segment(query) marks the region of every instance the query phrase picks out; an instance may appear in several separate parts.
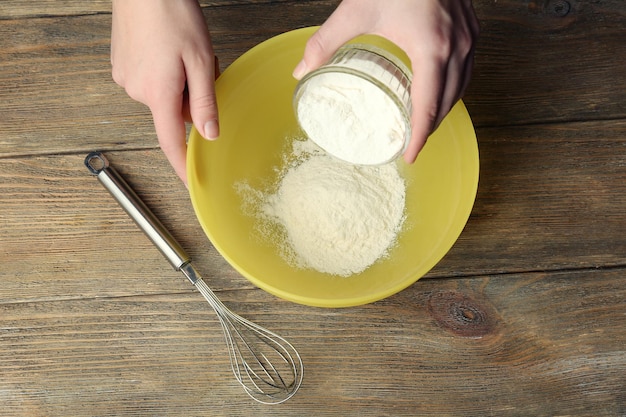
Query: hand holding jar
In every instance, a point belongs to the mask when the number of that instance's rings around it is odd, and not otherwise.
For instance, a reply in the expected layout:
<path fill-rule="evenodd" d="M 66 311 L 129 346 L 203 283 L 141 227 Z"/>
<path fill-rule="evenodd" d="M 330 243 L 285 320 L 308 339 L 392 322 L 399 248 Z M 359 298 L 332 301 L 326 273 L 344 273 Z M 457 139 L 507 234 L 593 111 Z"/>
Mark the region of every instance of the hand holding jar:
<path fill-rule="evenodd" d="M 294 76 L 299 79 L 328 61 L 341 46 L 358 35 L 375 34 L 387 38 L 405 51 L 411 61 L 413 74 L 411 86 L 412 113 L 410 118 L 412 129 L 411 138 L 404 154 L 404 160 L 412 164 L 430 135 L 462 95 L 470 80 L 473 65 L 474 43 L 479 33 L 479 25 L 470 0 L 344 0 L 317 32 L 308 40 L 303 59 L 294 71 Z"/>

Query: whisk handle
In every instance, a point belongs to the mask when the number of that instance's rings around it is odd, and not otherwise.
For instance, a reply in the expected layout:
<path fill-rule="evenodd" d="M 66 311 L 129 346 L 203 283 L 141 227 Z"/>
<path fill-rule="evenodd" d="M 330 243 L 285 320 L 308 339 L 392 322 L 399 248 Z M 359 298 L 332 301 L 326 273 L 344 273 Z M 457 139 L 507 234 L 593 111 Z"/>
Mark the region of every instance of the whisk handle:
<path fill-rule="evenodd" d="M 185 270 L 185 266 L 190 263 L 190 258 L 180 245 L 122 177 L 117 172 L 114 168 L 110 166 L 105 156 L 99 152 L 91 152 L 85 159 L 85 165 L 89 170 L 109 192 L 165 257 L 176 270 Z"/>

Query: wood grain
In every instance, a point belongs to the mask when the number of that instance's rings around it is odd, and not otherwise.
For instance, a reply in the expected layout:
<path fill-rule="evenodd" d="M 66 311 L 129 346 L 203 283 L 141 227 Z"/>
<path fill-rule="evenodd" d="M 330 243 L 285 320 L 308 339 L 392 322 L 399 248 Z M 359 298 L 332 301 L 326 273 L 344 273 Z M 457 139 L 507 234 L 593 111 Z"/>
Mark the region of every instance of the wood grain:
<path fill-rule="evenodd" d="M 192 287 L 181 275 L 173 270 L 162 256 L 94 177 L 90 175 L 83 163 L 85 155 L 79 155 L 4 159 L 0 165 L 0 249 L 1 278 L 4 284 L 0 292 L 0 301 L 16 301 L 42 297 L 59 299 L 80 297 L 125 296 L 134 294 L 191 291 Z M 127 153 L 106 153 L 111 162 L 187 250 L 210 283 L 218 289 L 224 286 L 250 286 L 224 262 L 213 248 L 199 226 L 190 203 L 187 191 L 170 169 L 162 153 L 152 150 Z"/>
<path fill-rule="evenodd" d="M 0 110 L 2 114 L 0 121 L 0 156 L 38 155 L 52 153 L 64 153 L 70 150 L 87 152 L 91 149 L 143 149 L 156 147 L 157 143 L 149 110 L 144 106 L 129 99 L 123 90 L 113 82 L 110 72 L 110 14 L 98 14 L 69 17 L 50 17 L 30 19 L 26 25 L 24 19 L 0 20 Z M 251 47 L 275 35 L 294 28 L 322 24 L 321 18 L 332 11 L 336 2 L 322 1 L 287 7 L 282 4 L 258 4 L 212 7 L 205 12 L 212 28 L 216 52 L 224 68 Z"/>
<path fill-rule="evenodd" d="M 26 4 L 22 1 L 18 0 L 3 0 L 0 4 L 0 18 L 5 19 L 14 19 L 35 18 L 59 16 L 76 16 L 94 14 L 110 14 L 112 9 L 111 4 L 111 0 L 92 0 L 87 3 L 81 0 L 43 0 L 30 4 Z M 284 3 L 294 3 L 294 0 L 200 0 L 199 3 L 202 7 L 220 7 L 238 5 L 248 5 L 252 3 L 259 4 Z"/>
<path fill-rule="evenodd" d="M 626 122 L 612 121 L 477 129 L 482 169 L 477 198 L 469 221 L 458 242 L 440 265 L 448 273 L 491 273 L 511 271 L 531 271 L 625 265 L 626 248 Z"/>
<path fill-rule="evenodd" d="M 626 89 L 626 67 L 622 64 L 626 53 L 626 3 L 618 0 L 610 1 L 545 0 L 535 1 L 498 0 L 494 1 L 473 1 L 481 22 L 481 36 L 477 44 L 475 73 L 466 95 L 466 101 L 476 123 L 480 126 L 523 124 L 546 122 L 614 119 L 626 117 L 626 105 L 620 93 Z"/>
<path fill-rule="evenodd" d="M 466 276 L 516 272 L 623 266 L 626 262 L 626 123 L 622 122 L 594 122 L 560 125 L 478 129 L 482 173 L 475 205 L 468 223 L 456 244 L 440 264 L 429 273 L 429 277 Z M 173 270 L 83 165 L 85 154 L 3 159 L 0 165 L 0 260 L 4 284 L 0 289 L 0 300 L 47 297 L 65 297 L 72 293 L 87 296 L 141 294 L 145 292 L 190 291 L 189 286 Z M 240 288 L 248 286 L 219 256 L 199 227 L 186 191 L 158 149 L 107 153 L 113 165 L 121 172 L 192 256 L 216 288 Z M 83 279 L 97 270 L 103 279 L 98 286 Z M 149 286 L 139 285 L 136 278 L 151 274 Z M 53 295 L 46 277 L 55 280 Z M 38 279 L 26 278 L 33 270 Z M 24 271 L 24 261 L 31 267 Z"/>
<path fill-rule="evenodd" d="M 518 1 L 483 2 L 477 1 L 475 5 L 483 26 L 476 56 L 475 74 L 465 99 L 475 124 L 479 127 L 565 121 L 610 120 L 626 117 L 626 104 L 619 94 L 626 89 L 626 67 L 622 64 L 626 51 L 626 3 L 619 1 L 603 2 L 586 5 L 577 1 L 565 17 L 554 16 L 549 7 L 530 2 L 523 8 Z M 131 101 L 111 79 L 109 58 L 110 14 L 32 18 L 26 25 L 23 19 L 0 20 L 0 106 L 3 116 L 0 120 L 1 140 L 0 157 L 65 152 L 69 150 L 154 148 L 156 141 L 149 112 L 143 105 Z M 252 2 L 206 6 L 205 13 L 212 31 L 216 52 L 223 68 L 253 46 L 277 34 L 300 27 L 321 24 L 338 2 L 334 1 L 311 1 L 307 2 L 274 2 L 263 4 Z"/>
<path fill-rule="evenodd" d="M 289 402 L 273 408 L 252 403 L 233 380 L 219 325 L 200 294 L 171 294 L 131 297 L 0 304 L 2 321 L 0 351 L 0 390 L 4 416 L 99 415 L 245 415 L 400 416 L 480 415 L 485 416 L 556 415 L 616 416 L 625 413 L 626 356 L 623 351 L 626 340 L 623 330 L 626 289 L 623 284 L 624 269 L 570 273 L 531 274 L 446 280 L 426 280 L 387 300 L 362 307 L 339 310 L 315 309 L 279 301 L 259 290 L 239 290 L 220 294 L 231 308 L 288 337 L 299 350 L 305 363 L 305 380 L 300 392 Z"/>
<path fill-rule="evenodd" d="M 482 173 L 474 210 L 458 242 L 428 276 L 394 296 L 366 306 L 332 310 L 307 307 L 283 301 L 255 288 L 222 259 L 199 227 L 187 193 L 158 149 L 149 110 L 132 100 L 111 80 L 109 59 L 110 1 L 44 0 L 36 2 L 0 1 L 0 401 L 3 416 L 153 416 L 157 415 L 292 416 L 626 416 L 626 256 L 626 3 L 619 0 L 473 1 L 483 29 L 476 53 L 475 75 L 464 99 L 477 129 Z M 106 156 L 184 246 L 207 281 L 231 309 L 287 337 L 304 356 L 305 382 L 295 398 L 278 407 L 261 406 L 249 400 L 233 380 L 219 324 L 203 298 L 166 261 L 82 164 L 88 151 L 105 150 Z M 322 23 L 337 5 L 338 0 L 209 0 L 201 2 L 222 68 L 259 42 L 290 29 Z"/>

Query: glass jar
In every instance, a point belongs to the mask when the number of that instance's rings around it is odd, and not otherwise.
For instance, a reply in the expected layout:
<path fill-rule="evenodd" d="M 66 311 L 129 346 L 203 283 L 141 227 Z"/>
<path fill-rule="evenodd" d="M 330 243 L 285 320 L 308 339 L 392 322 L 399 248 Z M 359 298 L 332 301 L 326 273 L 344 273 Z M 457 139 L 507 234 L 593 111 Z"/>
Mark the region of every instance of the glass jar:
<path fill-rule="evenodd" d="M 356 43 L 344 46 L 324 65 L 308 74 L 298 83 L 294 95 L 294 109 L 300 126 L 308 137 L 328 153 L 348 162 L 365 165 L 383 164 L 392 161 L 404 152 L 411 136 L 410 118 L 411 110 L 410 92 L 411 72 L 401 59 L 385 49 L 373 45 Z"/>

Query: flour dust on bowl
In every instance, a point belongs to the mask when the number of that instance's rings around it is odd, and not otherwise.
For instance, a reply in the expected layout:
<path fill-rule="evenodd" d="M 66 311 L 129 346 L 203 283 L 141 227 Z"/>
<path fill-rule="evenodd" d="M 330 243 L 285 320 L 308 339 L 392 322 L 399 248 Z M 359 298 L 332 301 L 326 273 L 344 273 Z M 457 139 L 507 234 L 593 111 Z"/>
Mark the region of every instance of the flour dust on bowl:
<path fill-rule="evenodd" d="M 403 225 L 405 202 L 405 183 L 394 163 L 381 166 L 362 166 L 347 163 L 329 155 L 307 139 L 294 139 L 285 155 L 285 161 L 282 168 L 277 169 L 277 178 L 268 189 L 253 188 L 247 181 L 237 185 L 243 204 L 243 211 L 257 220 L 254 232 L 261 240 L 276 245 L 285 261 L 302 269 L 310 268 L 323 273 L 346 277 L 361 273 L 388 253 Z"/>
<path fill-rule="evenodd" d="M 246 211 L 246 196 L 241 193 L 241 183 L 253 190 L 268 190 L 275 186 L 294 146 L 304 135 L 297 122 L 292 103 L 297 81 L 290 75 L 301 58 L 306 42 L 317 28 L 306 28 L 283 34 L 265 41 L 244 54 L 225 70 L 216 83 L 221 133 L 217 141 L 205 141 L 193 128 L 190 135 L 187 165 L 191 200 L 201 226 L 215 247 L 232 266 L 255 285 L 281 298 L 306 305 L 325 307 L 343 307 L 365 304 L 385 298 L 409 286 L 435 266 L 454 244 L 463 229 L 471 211 L 477 190 L 479 166 L 478 149 L 472 123 L 462 102 L 458 103 L 430 138 L 414 165 L 408 165 L 401 161 L 392 162 L 405 183 L 404 215 L 400 231 L 386 254 L 361 272 L 346 276 L 321 272 L 313 268 L 303 268 L 284 259 L 280 242 L 265 238 L 259 232 L 258 219 Z"/>

